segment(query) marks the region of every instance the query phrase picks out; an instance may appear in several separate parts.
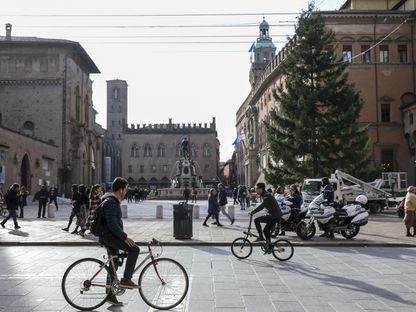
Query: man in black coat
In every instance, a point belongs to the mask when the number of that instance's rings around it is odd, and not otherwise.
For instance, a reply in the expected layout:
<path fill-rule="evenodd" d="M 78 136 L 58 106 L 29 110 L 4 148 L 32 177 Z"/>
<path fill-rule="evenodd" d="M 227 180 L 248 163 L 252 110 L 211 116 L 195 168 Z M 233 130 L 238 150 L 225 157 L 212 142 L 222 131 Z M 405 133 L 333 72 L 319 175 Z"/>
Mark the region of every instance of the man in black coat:
<path fill-rule="evenodd" d="M 128 183 L 125 179 L 118 177 L 112 182 L 112 193 L 108 193 L 104 195 L 102 204 L 104 221 L 106 227 L 103 233 L 100 237 L 100 242 L 105 245 L 109 253 L 109 256 L 118 254 L 120 249 L 121 250 L 128 252 L 123 278 L 120 281 L 120 285 L 126 288 L 137 288 L 137 285 L 131 280 L 140 250 L 133 240 L 127 236 L 123 229 L 122 215 L 121 211 L 120 204 L 127 192 L 128 187 Z M 106 300 L 110 303 L 118 306 L 123 304 L 118 301 L 114 294 L 110 294 L 109 298 Z M 118 262 L 116 259 L 115 264 L 117 270 L 118 266 Z M 112 271 L 112 266 L 110 266 L 110 271 Z M 115 272 L 111 272 L 111 274 L 115 274 Z"/>
<path fill-rule="evenodd" d="M 20 194 L 19 188 L 20 188 L 19 184 L 15 183 L 14 183 L 6 193 L 5 196 L 5 202 L 6 206 L 9 211 L 9 214 L 7 218 L 6 218 L 0 223 L 3 228 L 5 228 L 5 223 L 11 218 L 13 218 L 14 225 L 15 229 L 19 229 L 20 227 L 17 222 L 17 211 L 19 206 Z"/>
<path fill-rule="evenodd" d="M 262 210 L 267 209 L 268 213 L 267 215 L 258 217 L 254 220 L 255 225 L 258 232 L 259 236 L 255 241 L 264 241 L 266 237 L 267 246 L 270 247 L 271 230 L 276 223 L 280 221 L 282 213 L 278 203 L 272 194 L 265 191 L 265 183 L 257 183 L 255 190 L 258 195 L 263 198 L 263 202 L 255 209 L 249 215 L 253 215 Z M 261 223 L 267 223 L 262 232 Z"/>
<path fill-rule="evenodd" d="M 35 199 L 39 200 L 38 214 L 37 218 L 40 218 L 42 212 L 42 218 L 46 218 L 45 214 L 46 208 L 49 198 L 49 193 L 45 185 L 43 185 L 39 191 L 35 194 Z"/>

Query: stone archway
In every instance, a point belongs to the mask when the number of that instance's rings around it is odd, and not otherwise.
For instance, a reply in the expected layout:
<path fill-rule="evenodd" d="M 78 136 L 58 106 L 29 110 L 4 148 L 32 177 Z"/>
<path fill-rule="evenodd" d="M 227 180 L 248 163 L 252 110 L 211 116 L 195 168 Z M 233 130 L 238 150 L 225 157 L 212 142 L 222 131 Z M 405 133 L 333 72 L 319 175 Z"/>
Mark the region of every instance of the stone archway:
<path fill-rule="evenodd" d="M 29 191 L 31 188 L 31 175 L 29 158 L 27 154 L 25 154 L 22 160 L 20 170 L 20 174 L 21 178 L 20 185 L 25 186 Z"/>

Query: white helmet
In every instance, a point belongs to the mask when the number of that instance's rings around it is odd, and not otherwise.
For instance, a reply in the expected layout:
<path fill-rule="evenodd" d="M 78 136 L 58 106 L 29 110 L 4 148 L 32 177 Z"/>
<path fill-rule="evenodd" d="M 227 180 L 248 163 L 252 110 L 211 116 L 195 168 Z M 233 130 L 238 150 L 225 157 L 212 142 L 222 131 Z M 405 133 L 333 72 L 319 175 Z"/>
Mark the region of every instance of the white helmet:
<path fill-rule="evenodd" d="M 362 205 L 366 205 L 368 201 L 367 197 L 364 195 L 360 195 L 356 197 L 355 201 L 360 204 Z"/>

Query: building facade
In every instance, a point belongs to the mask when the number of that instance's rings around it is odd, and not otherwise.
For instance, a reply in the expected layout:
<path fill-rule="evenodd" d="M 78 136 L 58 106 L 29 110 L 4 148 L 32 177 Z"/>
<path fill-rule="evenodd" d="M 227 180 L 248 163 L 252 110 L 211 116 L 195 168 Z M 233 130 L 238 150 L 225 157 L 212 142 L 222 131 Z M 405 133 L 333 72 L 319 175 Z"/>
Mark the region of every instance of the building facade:
<path fill-rule="evenodd" d="M 10 150 L 27 143 L 26 154 L 22 152 L 12 156 L 12 163 L 8 166 L 22 167 L 27 155 L 30 163 L 30 171 L 38 165 L 36 159 L 42 159 L 42 148 L 40 142 L 56 147 L 58 152 L 53 158 L 53 176 L 49 181 L 58 186 L 59 192 L 68 194 L 72 183 L 83 183 L 88 185 L 101 182 L 102 164 L 102 149 L 103 137 L 97 130 L 95 119 L 96 112 L 93 108 L 92 99 L 92 82 L 89 75 L 100 71 L 79 43 L 67 40 L 47 39 L 32 37 L 11 37 L 11 24 L 6 24 L 6 36 L 0 38 L 0 117 L 2 126 L 19 135 L 15 136 L 16 140 L 8 142 Z M 6 169 L 5 183 L 9 184 L 22 179 L 15 175 L 8 176 L 10 172 L 21 172 Z M 31 138 L 34 144 L 28 143 Z M 38 182 L 32 181 L 32 186 Z"/>
<path fill-rule="evenodd" d="M 340 10 L 321 12 L 326 24 L 335 34 L 335 41 L 333 46 L 339 59 L 349 62 L 349 81 L 355 84 L 356 88 L 360 91 L 364 104 L 359 120 L 361 124 L 369 126 L 370 156 L 374 163 L 383 167 L 385 171 L 400 171 L 407 172 L 409 184 L 415 182 L 415 150 L 411 136 L 410 127 L 404 128 L 406 122 L 410 124 L 411 117 L 414 111 L 413 102 L 416 92 L 416 80 L 415 63 L 413 47 L 415 42 L 413 13 L 416 1 L 366 1 L 352 0 L 344 3 Z M 237 112 L 237 131 L 244 134 L 245 140 L 236 149 L 239 183 L 253 185 L 259 179 L 264 179 L 263 171 L 267 166 L 268 159 L 267 138 L 264 123 L 272 109 L 280 109 L 273 96 L 274 90 L 285 81 L 278 67 L 297 40 L 293 37 L 268 65 L 246 99 Z"/>
<path fill-rule="evenodd" d="M 212 185 L 218 182 L 219 144 L 217 137 L 215 118 L 213 118 L 211 123 L 178 124 L 169 119 L 169 123 L 161 124 L 133 124 L 128 128 L 127 123 L 128 114 L 127 105 L 128 86 L 125 80 L 109 80 L 107 84 L 107 135 L 106 144 L 112 144 L 116 152 L 120 152 L 120 168 L 115 165 L 111 171 L 121 170 L 121 175 L 129 180 L 129 184 L 145 188 L 158 188 L 169 187 L 175 174 L 176 163 L 180 156 L 181 141 L 185 137 L 190 141 L 191 157 L 195 162 L 197 175 L 205 185 Z M 115 157 L 113 162 L 118 163 Z"/>

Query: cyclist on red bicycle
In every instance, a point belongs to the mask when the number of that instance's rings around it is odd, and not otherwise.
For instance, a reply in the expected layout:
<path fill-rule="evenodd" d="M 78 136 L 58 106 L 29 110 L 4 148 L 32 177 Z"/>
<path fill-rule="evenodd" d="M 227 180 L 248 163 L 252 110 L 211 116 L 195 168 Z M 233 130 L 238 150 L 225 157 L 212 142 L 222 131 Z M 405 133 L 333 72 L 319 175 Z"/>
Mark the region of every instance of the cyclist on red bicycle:
<path fill-rule="evenodd" d="M 263 198 L 263 202 L 255 209 L 249 215 L 253 215 L 262 210 L 266 207 L 268 214 L 263 216 L 257 217 L 254 221 L 256 228 L 258 232 L 259 236 L 255 241 L 257 242 L 262 241 L 266 238 L 267 248 L 270 248 L 271 244 L 271 231 L 274 225 L 279 222 L 282 214 L 278 203 L 273 195 L 265 190 L 265 183 L 257 183 L 255 190 L 258 195 Z M 262 232 L 261 223 L 267 223 Z"/>

